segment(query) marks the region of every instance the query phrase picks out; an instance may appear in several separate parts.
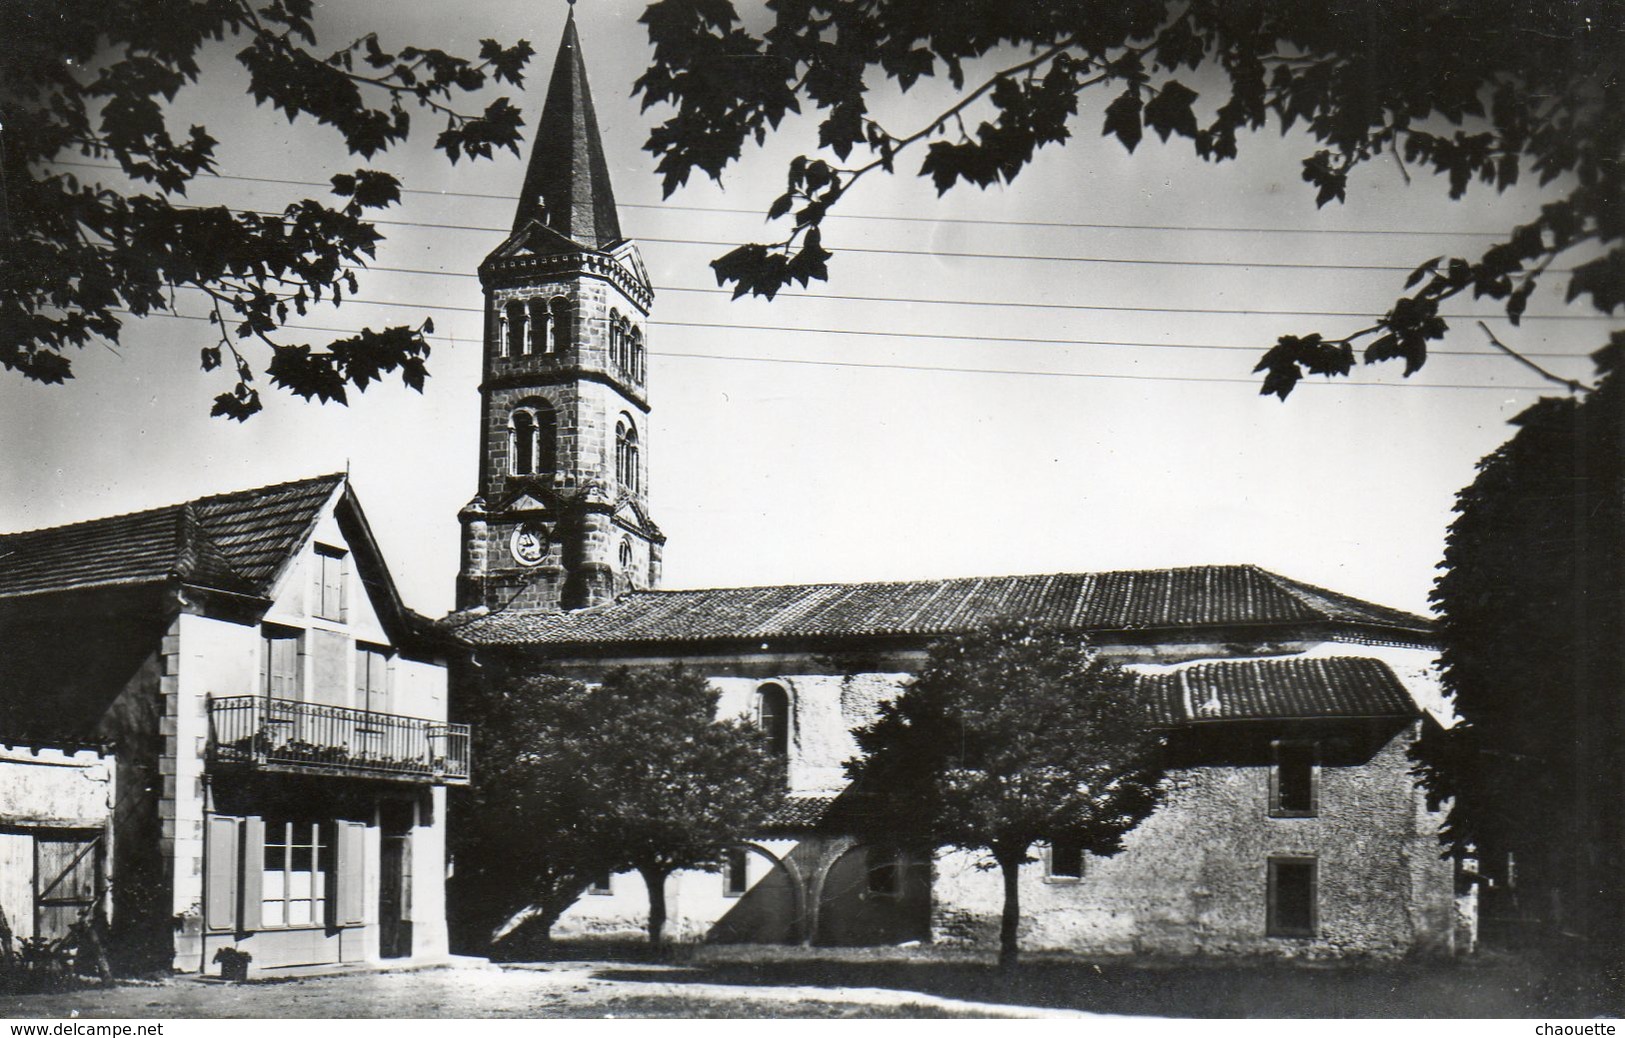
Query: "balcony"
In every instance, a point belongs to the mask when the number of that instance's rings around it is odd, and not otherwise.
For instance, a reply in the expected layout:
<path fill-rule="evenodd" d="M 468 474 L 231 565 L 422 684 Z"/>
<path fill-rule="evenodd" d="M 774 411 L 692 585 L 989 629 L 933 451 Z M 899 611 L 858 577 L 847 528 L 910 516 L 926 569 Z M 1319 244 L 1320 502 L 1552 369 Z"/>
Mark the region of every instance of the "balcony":
<path fill-rule="evenodd" d="M 360 776 L 402 781 L 467 784 L 470 773 L 470 727 L 413 717 L 260 696 L 232 696 L 210 698 L 211 760 L 221 764 L 314 774 Z"/>

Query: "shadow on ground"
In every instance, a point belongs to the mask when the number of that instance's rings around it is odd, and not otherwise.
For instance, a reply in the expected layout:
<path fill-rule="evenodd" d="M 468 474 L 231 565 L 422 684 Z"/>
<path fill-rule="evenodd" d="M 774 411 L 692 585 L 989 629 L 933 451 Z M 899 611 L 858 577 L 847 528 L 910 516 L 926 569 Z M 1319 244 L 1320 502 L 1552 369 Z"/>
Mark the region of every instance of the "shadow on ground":
<path fill-rule="evenodd" d="M 683 984 L 780 985 L 828 988 L 882 988 L 970 1001 L 1123 1015 L 1212 1018 L 1445 1018 L 1510 1017 L 1577 1018 L 1619 1015 L 1625 1008 L 1625 991 L 1607 969 L 1547 955 L 1512 956 L 1490 952 L 1465 960 L 1314 963 L 1114 960 L 1030 956 L 1012 973 L 1001 972 L 984 955 L 941 949 L 815 949 L 737 946 L 676 946 L 657 954 L 647 946 L 573 942 L 554 945 L 544 957 L 554 962 L 592 960 L 597 979 Z"/>

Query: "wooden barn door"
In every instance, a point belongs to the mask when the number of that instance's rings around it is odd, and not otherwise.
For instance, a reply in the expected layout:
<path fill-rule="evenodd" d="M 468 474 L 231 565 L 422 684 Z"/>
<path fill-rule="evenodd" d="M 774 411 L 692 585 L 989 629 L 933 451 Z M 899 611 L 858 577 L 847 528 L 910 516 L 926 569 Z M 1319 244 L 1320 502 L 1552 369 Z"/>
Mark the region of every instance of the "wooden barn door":
<path fill-rule="evenodd" d="M 35 836 L 35 933 L 39 936 L 53 939 L 65 936 L 95 902 L 98 892 L 101 858 L 101 834 L 93 831 L 41 830 Z"/>

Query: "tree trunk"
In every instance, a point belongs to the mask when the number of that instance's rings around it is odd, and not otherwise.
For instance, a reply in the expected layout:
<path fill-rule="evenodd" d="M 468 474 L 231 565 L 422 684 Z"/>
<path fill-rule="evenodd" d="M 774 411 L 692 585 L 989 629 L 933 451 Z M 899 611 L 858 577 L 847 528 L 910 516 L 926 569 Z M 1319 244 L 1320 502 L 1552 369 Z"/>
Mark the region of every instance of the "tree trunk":
<path fill-rule="evenodd" d="M 999 966 L 1001 970 L 1012 970 L 1017 965 L 1019 952 L 1018 933 L 1020 916 L 1019 901 L 1019 873 L 1024 855 L 997 858 L 1004 880 L 1004 900 L 1000 932 Z"/>
<path fill-rule="evenodd" d="M 649 903 L 648 933 L 651 946 L 659 947 L 664 942 L 664 929 L 667 917 L 667 911 L 664 885 L 667 875 L 664 871 L 640 868 L 639 870 L 646 884 Z"/>

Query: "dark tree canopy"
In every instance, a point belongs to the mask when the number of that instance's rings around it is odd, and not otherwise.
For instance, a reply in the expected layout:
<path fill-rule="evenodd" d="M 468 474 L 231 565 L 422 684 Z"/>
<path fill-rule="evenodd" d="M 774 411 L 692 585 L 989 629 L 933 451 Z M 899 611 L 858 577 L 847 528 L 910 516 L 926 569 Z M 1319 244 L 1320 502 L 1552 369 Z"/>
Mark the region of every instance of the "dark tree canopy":
<path fill-rule="evenodd" d="M 651 888 L 650 940 L 661 941 L 665 922 L 664 882 L 681 869 L 716 869 L 722 849 L 753 836 L 784 799 L 783 763 L 766 751 L 760 731 L 749 721 L 717 718 L 719 695 L 702 676 L 677 665 L 657 670 L 616 670 L 596 687 L 571 679 L 530 674 L 525 662 L 489 658 L 461 696 L 458 709 L 473 723 L 478 776 L 453 818 L 453 846 L 458 864 L 453 887 L 466 934 L 487 935 L 521 910 L 532 910 L 527 924 L 545 939 L 552 925 L 596 876 L 631 869 L 639 872 Z"/>
<path fill-rule="evenodd" d="M 291 316 L 356 293 L 356 276 L 382 238 L 367 213 L 399 202 L 400 182 L 390 174 L 365 168 L 332 177 L 333 205 L 306 197 L 273 214 L 183 204 L 188 184 L 215 171 L 216 140 L 205 126 L 170 126 L 167 104 L 199 81 L 205 49 L 231 46 L 256 102 L 331 127 L 353 154 L 369 159 L 408 137 L 415 111 L 445 120 L 435 144 L 452 162 L 518 148 L 521 117 L 505 96 L 471 116 L 453 108 L 456 99 L 494 83 L 520 84 L 532 47 L 484 40 L 477 59 L 460 58 L 433 47 L 389 47 L 374 33 L 329 49 L 319 47 L 312 0 L 55 0 L 51 3 L 0 2 L 0 236 L 0 365 L 43 383 L 72 378 L 71 349 L 94 342 L 117 344 L 124 319 L 172 310 L 175 289 L 195 289 L 209 302 L 218 340 L 201 349 L 203 370 L 225 368 L 236 384 L 216 399 L 213 413 L 241 420 L 260 409 L 257 350 L 272 384 L 304 397 L 336 402 L 391 372 L 421 391 L 432 324 L 369 329 L 325 343 L 294 342 L 277 332 Z M 124 191 L 89 181 L 58 162 L 88 159 L 114 162 L 135 187 Z"/>
<path fill-rule="evenodd" d="M 650 897 L 649 937 L 654 944 L 663 941 L 666 912 L 663 884 L 673 872 L 686 869 L 715 870 L 724 848 L 756 835 L 767 818 L 783 804 L 786 780 L 782 762 L 767 751 L 761 731 L 747 720 L 717 718 L 719 695 L 700 674 L 675 664 L 660 670 L 616 670 L 588 696 L 589 716 L 573 738 L 580 754 L 580 779 L 597 797 L 592 824 L 599 844 L 612 849 L 618 867 L 634 869 L 644 878 Z"/>
<path fill-rule="evenodd" d="M 1625 837 L 1625 472 L 1625 385 L 1618 374 L 1625 359 L 1625 333 L 1595 357 L 1604 377 L 1596 391 L 1580 400 L 1543 399 L 1516 418 L 1517 435 L 1482 461 L 1475 481 L 1459 494 L 1444 565 L 1432 596 L 1441 613 L 1443 680 L 1460 720 L 1452 729 L 1427 731 L 1417 748 L 1418 772 L 1433 795 L 1453 798 L 1445 831 L 1454 851 L 1478 857 L 1496 887 L 1485 892 L 1487 914 L 1523 916 L 1618 945 L 1625 930 L 1625 886 L 1619 882 L 1617 851 Z"/>
<path fill-rule="evenodd" d="M 613 854 L 598 842 L 593 824 L 598 805 L 596 794 L 581 781 L 580 748 L 574 738 L 589 720 L 588 689 L 577 681 L 547 676 L 521 676 L 491 659 L 459 688 L 459 715 L 471 718 L 477 779 L 468 789 L 453 791 L 449 849 L 457 866 L 449 884 L 454 934 L 465 947 L 478 952 L 519 913 L 530 912 L 523 928 L 546 939 L 554 922 L 582 893 L 594 876 L 617 864 Z"/>
<path fill-rule="evenodd" d="M 857 814 L 869 835 L 892 841 L 987 852 L 1001 870 L 1006 884 L 1000 962 L 1016 962 L 1019 907 L 1016 879 L 1034 843 L 1066 839 L 1101 857 L 1121 851 L 1124 837 L 1157 806 L 1160 796 L 1162 738 L 1152 727 L 1135 679 L 1074 635 L 1045 630 L 1024 621 L 999 621 L 937 644 L 917 678 L 894 700 L 883 704 L 876 722 L 853 733 L 863 755 L 846 765 L 866 808 Z"/>
<path fill-rule="evenodd" d="M 761 144 L 788 114 L 817 110 L 817 148 L 830 154 L 795 158 L 769 217 L 791 221 L 781 242 L 743 245 L 712 263 L 719 284 L 770 298 L 785 285 L 828 276 L 821 222 L 857 180 L 876 171 L 895 172 L 908 150 L 923 151 L 917 171 L 939 189 L 1013 181 L 1043 146 L 1065 144 L 1075 131 L 1114 137 L 1131 152 L 1151 133 L 1166 142 L 1180 137 L 1208 162 L 1234 158 L 1247 131 L 1301 128 L 1316 141 L 1301 170 L 1319 205 L 1343 200 L 1350 177 L 1365 163 L 1390 154 L 1408 167 L 1448 177 L 1452 198 L 1461 198 L 1475 181 L 1502 191 L 1526 177 L 1554 185 L 1550 205 L 1479 256 L 1437 256 L 1420 263 L 1391 308 L 1370 326 L 1340 335 L 1283 336 L 1259 361 L 1264 393 L 1286 397 L 1304 374 L 1345 375 L 1362 340 L 1365 363 L 1401 359 L 1411 375 L 1447 328 L 1440 304 L 1462 293 L 1502 300 L 1514 325 L 1553 260 L 1574 250 L 1596 252 L 1569 271 L 1567 294 L 1610 314 L 1625 301 L 1625 205 L 1625 7 L 1617 0 L 1445 0 L 1420 4 L 1393 0 L 1257 0 L 1127 0 L 1121 3 L 973 0 L 941 4 L 902 0 L 855 4 L 839 0 L 773 0 L 771 26 L 759 35 L 744 28 L 730 0 L 656 0 L 642 17 L 655 48 L 655 63 L 636 83 L 645 105 L 676 106 L 648 138 L 669 195 L 697 170 L 717 179 L 751 141 Z M 883 126 L 872 114 L 878 95 L 945 74 L 958 100 L 921 126 Z M 967 77 L 967 62 L 1008 53 L 1009 66 L 984 80 Z"/>

